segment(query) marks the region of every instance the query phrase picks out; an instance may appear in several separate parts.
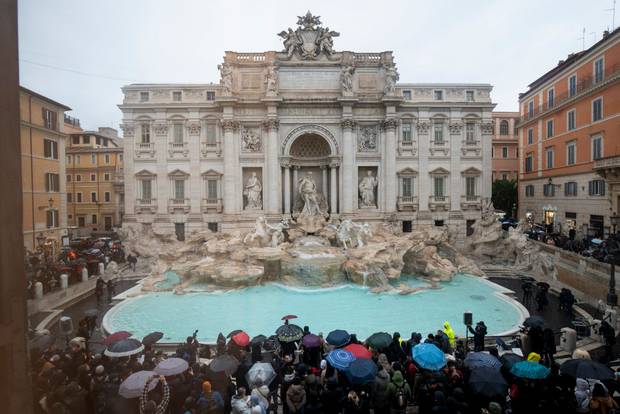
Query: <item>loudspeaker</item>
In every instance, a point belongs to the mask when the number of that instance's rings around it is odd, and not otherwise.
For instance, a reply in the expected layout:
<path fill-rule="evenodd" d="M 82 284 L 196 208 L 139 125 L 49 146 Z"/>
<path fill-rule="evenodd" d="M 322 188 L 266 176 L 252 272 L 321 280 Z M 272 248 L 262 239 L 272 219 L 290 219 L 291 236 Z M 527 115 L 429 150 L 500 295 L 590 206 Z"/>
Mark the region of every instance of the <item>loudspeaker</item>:
<path fill-rule="evenodd" d="M 64 316 L 60 318 L 59 323 L 59 328 L 61 332 L 65 335 L 70 335 L 73 331 L 73 327 L 72 318 L 67 316 Z"/>
<path fill-rule="evenodd" d="M 473 316 L 471 312 L 465 312 L 463 315 L 463 323 L 467 326 L 471 326 L 473 322 Z"/>

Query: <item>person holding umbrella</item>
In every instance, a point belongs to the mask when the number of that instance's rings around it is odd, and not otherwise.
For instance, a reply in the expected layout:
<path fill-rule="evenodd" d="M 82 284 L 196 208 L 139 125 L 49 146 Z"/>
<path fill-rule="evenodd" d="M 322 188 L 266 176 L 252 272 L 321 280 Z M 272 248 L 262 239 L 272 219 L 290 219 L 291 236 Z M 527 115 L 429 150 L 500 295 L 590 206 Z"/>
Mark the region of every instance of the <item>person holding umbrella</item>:
<path fill-rule="evenodd" d="M 166 413 L 170 397 L 169 387 L 164 376 L 162 375 L 154 375 L 147 380 L 139 401 L 139 409 L 140 414 L 150 413 L 151 414 L 162 414 Z M 149 399 L 149 388 L 152 381 L 157 379 L 161 382 L 163 392 L 161 401 L 158 405 L 154 400 Z"/>

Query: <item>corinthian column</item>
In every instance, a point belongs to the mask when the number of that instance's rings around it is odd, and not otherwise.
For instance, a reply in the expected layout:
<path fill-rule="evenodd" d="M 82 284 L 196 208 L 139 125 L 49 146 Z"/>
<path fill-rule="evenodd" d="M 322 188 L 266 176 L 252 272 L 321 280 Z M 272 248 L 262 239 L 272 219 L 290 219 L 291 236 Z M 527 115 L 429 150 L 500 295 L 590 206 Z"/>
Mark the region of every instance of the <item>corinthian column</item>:
<path fill-rule="evenodd" d="M 280 194 L 281 190 L 280 179 L 280 169 L 278 155 L 278 133 L 279 121 L 276 119 L 269 119 L 263 122 L 263 128 L 267 133 L 267 141 L 265 146 L 266 158 L 266 173 L 263 182 L 264 193 L 266 196 L 265 205 L 265 209 L 268 214 L 276 214 L 280 212 Z"/>
<path fill-rule="evenodd" d="M 227 214 L 232 214 L 237 213 L 235 200 L 236 196 L 236 190 L 238 178 L 237 175 L 237 160 L 235 158 L 235 153 L 234 130 L 238 129 L 238 125 L 235 121 L 229 120 L 222 121 L 222 127 L 224 131 L 224 175 L 223 179 L 224 183 L 224 212 Z"/>
<path fill-rule="evenodd" d="M 342 193 L 342 198 L 343 202 L 342 209 L 342 213 L 353 213 L 353 196 L 354 192 L 353 175 L 354 152 L 355 150 L 352 134 L 352 130 L 356 123 L 351 119 L 344 119 L 341 124 L 343 132 L 342 165 L 342 187 L 344 190 Z"/>
<path fill-rule="evenodd" d="M 384 168 L 385 174 L 383 178 L 385 206 L 385 212 L 394 212 L 396 209 L 397 196 L 396 179 L 396 140 L 395 133 L 398 123 L 396 119 L 391 118 L 384 121 L 383 126 L 385 130 L 385 164 Z"/>

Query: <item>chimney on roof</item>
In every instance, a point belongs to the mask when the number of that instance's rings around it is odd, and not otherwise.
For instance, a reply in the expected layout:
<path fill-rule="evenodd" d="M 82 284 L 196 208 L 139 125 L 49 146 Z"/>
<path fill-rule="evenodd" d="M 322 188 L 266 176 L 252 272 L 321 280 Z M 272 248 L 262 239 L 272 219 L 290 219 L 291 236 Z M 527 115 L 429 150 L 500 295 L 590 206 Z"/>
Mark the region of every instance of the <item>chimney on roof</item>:
<path fill-rule="evenodd" d="M 609 36 L 610 32 L 609 30 L 605 30 L 603 33 L 603 39 L 607 38 Z"/>
<path fill-rule="evenodd" d="M 558 66 L 564 63 L 564 60 L 559 60 L 558 62 Z"/>

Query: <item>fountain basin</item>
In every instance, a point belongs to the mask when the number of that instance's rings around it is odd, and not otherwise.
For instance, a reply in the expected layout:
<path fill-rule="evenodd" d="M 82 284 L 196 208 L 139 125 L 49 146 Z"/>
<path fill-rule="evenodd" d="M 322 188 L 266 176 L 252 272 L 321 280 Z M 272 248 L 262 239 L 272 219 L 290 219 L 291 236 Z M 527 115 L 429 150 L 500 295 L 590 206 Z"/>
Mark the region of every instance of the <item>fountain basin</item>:
<path fill-rule="evenodd" d="M 401 295 L 397 293 L 374 293 L 367 287 L 348 284 L 327 288 L 298 288 L 274 283 L 229 291 L 199 292 L 176 295 L 170 292 L 147 293 L 124 301 L 113 308 L 104 316 L 103 327 L 108 333 L 126 329 L 139 338 L 153 331 L 161 331 L 165 334 L 163 342 L 181 342 L 196 329 L 199 329 L 198 337 L 201 342 L 214 343 L 219 332 L 226 334 L 235 329 L 244 329 L 249 335 L 272 334 L 279 325 L 281 316 L 287 314 L 299 315 L 296 324 L 310 326 L 312 331 L 326 334 L 333 329 L 345 329 L 363 339 L 378 331 L 399 332 L 407 338 L 413 330 L 425 335 L 441 328 L 445 320 L 449 321 L 458 335 L 464 336 L 465 328 L 462 324 L 463 312 L 472 311 L 474 321 L 484 320 L 491 335 L 507 335 L 516 331 L 528 314 L 527 310 L 513 299 L 505 295 L 509 291 L 483 278 L 459 274 L 449 282 L 441 283 L 439 289 L 422 290 L 410 295 Z M 410 279 L 412 285 L 419 286 L 419 279 Z M 405 278 L 398 282 L 408 284 Z"/>

